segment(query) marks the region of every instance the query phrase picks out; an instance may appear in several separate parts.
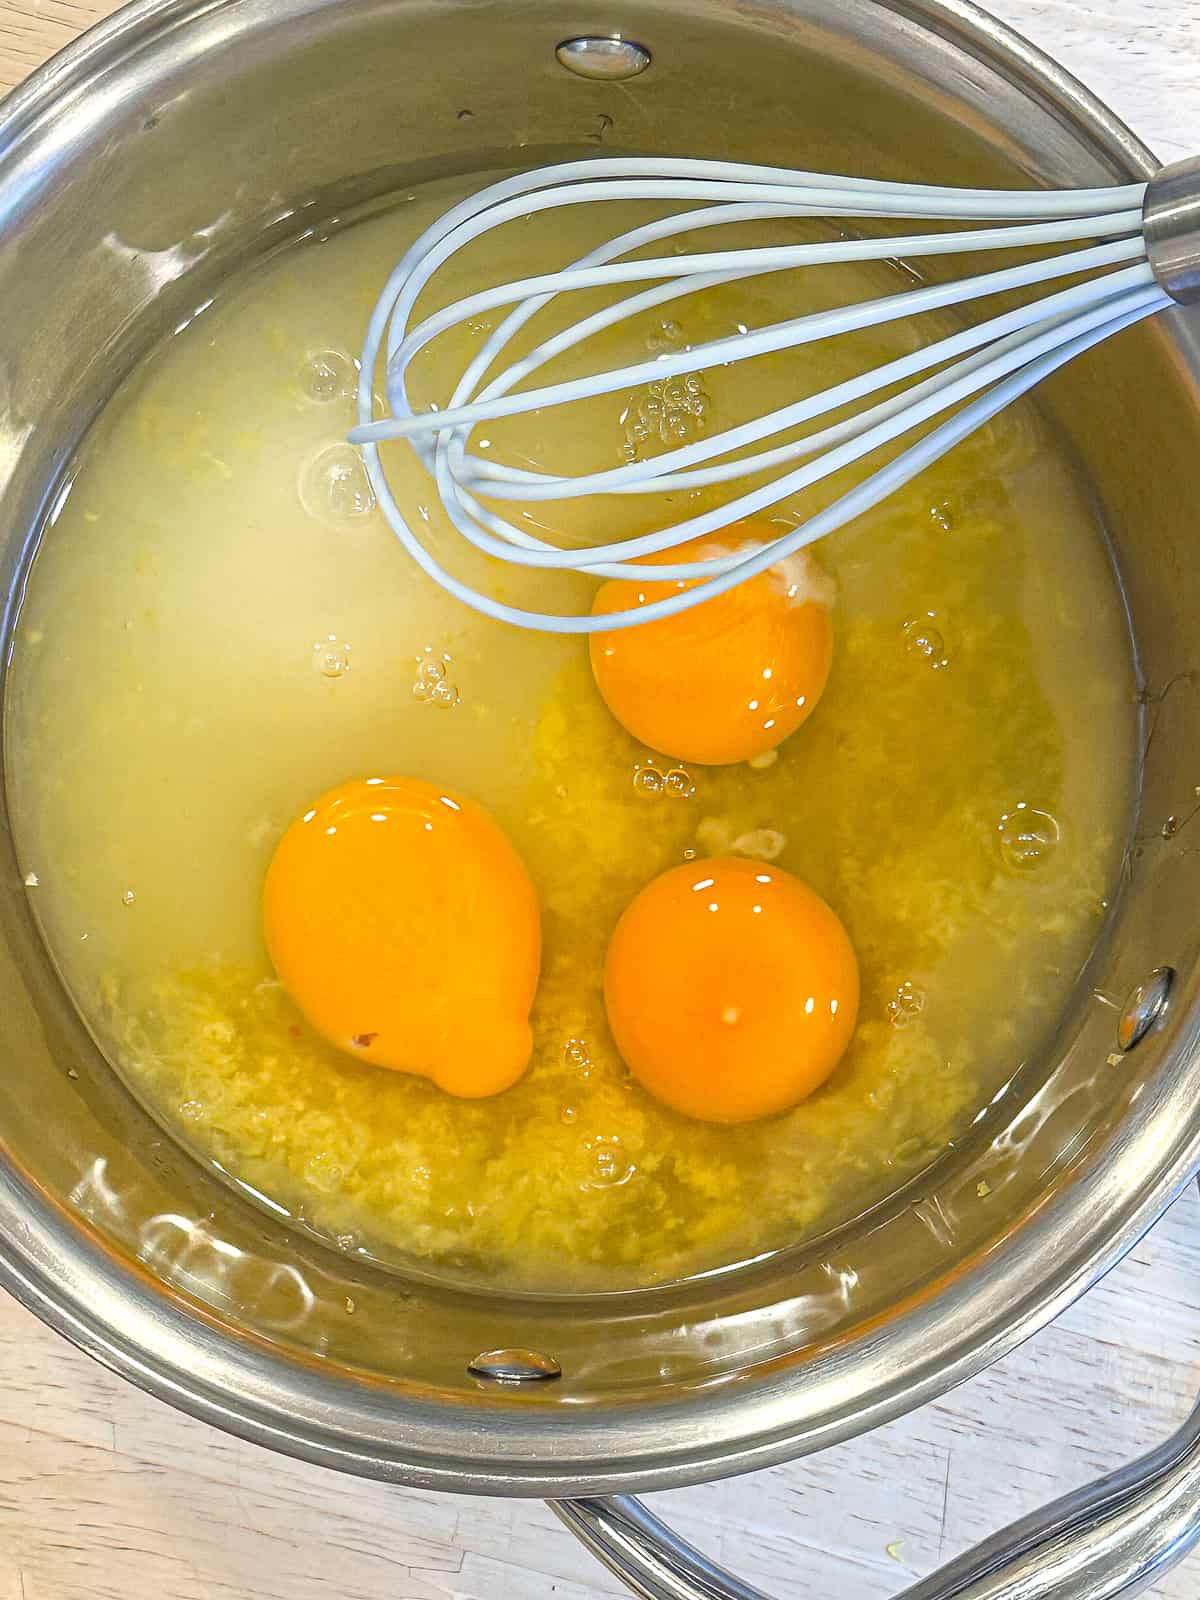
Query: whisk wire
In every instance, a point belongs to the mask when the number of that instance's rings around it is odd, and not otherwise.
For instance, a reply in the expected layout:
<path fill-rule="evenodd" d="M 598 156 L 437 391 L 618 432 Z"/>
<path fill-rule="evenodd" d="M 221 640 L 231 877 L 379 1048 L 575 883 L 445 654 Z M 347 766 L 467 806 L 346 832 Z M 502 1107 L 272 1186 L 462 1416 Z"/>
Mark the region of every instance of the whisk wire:
<path fill-rule="evenodd" d="M 403 386 L 398 380 L 417 353 L 449 328 L 515 301 L 526 302 L 519 326 L 557 294 L 656 277 L 684 278 L 679 296 L 709 285 L 692 282 L 697 276 L 718 283 L 798 267 L 895 258 L 898 241 L 885 238 L 804 244 L 770 249 L 760 248 L 600 265 L 579 265 L 554 273 L 510 283 L 465 298 L 431 317 L 388 350 L 389 401 L 403 405 Z M 916 258 L 989 249 L 1026 247 L 1093 237 L 1137 233 L 1141 213 L 1128 211 L 1095 218 L 1083 225 L 1075 219 L 1022 229 L 1004 228 L 912 237 L 903 241 L 905 257 Z M 735 336 L 704 348 L 723 358 L 741 359 L 777 348 L 770 343 L 773 328 Z M 586 263 L 630 249 L 626 235 L 581 260 Z M 660 364 L 652 361 L 624 369 L 636 382 L 661 373 Z M 399 437 L 400 422 L 377 423 L 375 437 Z M 966 299 L 974 293 L 971 279 L 965 284 L 938 287 Z M 437 426 L 449 426 L 468 417 L 442 412 Z M 1071 257 L 1057 257 L 1060 273 L 1072 270 Z M 568 392 L 556 393 L 550 404 L 578 397 Z M 1145 253 L 1140 241 L 1133 240 L 1129 254 Z M 1080 271 L 1093 264 L 1085 260 L 1077 265 Z M 388 344 L 396 334 L 395 318 Z M 701 218 L 696 226 L 712 226 Z"/>
<path fill-rule="evenodd" d="M 1128 239 L 945 283 L 939 283 L 774 324 L 751 333 L 710 341 L 676 355 L 667 355 L 510 396 L 507 372 L 493 382 L 478 400 L 419 414 L 410 408 L 400 377 L 416 349 L 406 356 L 402 345 L 389 369 L 389 399 L 398 415 L 354 429 L 352 440 L 411 437 L 538 410 L 685 374 L 700 368 L 771 353 L 958 304 L 990 294 L 1007 292 L 1075 273 L 1108 267 L 1145 256 L 1140 239 Z M 573 337 L 576 328 L 557 340 L 556 354 L 580 341 Z M 522 369 L 512 382 L 534 369 L 536 352 L 516 365 Z M 440 333 L 464 318 L 457 316 L 436 330 Z M 892 256 L 897 242 L 888 241 Z"/>
<path fill-rule="evenodd" d="M 1128 310 L 1031 363 L 981 398 L 974 409 L 965 408 L 915 446 L 786 536 L 760 548 L 733 564 L 720 563 L 724 570 L 680 594 L 628 611 L 601 616 L 555 616 L 508 606 L 452 577 L 409 531 L 384 480 L 379 479 L 389 504 L 384 507 L 403 545 L 422 570 L 452 596 L 485 615 L 534 630 L 580 635 L 654 622 L 726 591 L 733 585 L 770 568 L 790 554 L 813 543 L 867 511 L 908 482 L 1023 393 L 1078 354 L 1148 315 L 1145 305 Z M 377 447 L 371 443 L 363 447 L 370 465 L 378 470 Z M 656 576 L 664 576 L 664 569 L 656 568 Z"/>
<path fill-rule="evenodd" d="M 645 577 L 644 570 L 634 566 L 600 571 L 596 564 L 654 556 L 684 541 L 716 534 L 732 520 L 751 517 L 786 497 L 807 489 L 967 399 L 994 381 L 1056 349 L 1073 344 L 1081 336 L 1151 302 L 1160 292 L 1152 283 L 1075 316 L 1063 327 L 1055 327 L 1003 349 L 990 348 L 983 364 L 962 363 L 917 401 L 906 395 L 908 403 L 821 454 L 819 459 L 721 506 L 659 532 L 611 544 L 563 551 L 553 547 L 537 550 L 507 548 L 507 526 L 449 477 L 444 458 L 437 462 L 439 492 L 456 528 L 480 550 L 529 567 L 581 569 L 602 576 Z M 713 568 L 704 562 L 671 569 L 656 563 L 656 576 L 669 579 L 699 578 Z M 480 525 L 498 536 L 491 538 Z"/>
<path fill-rule="evenodd" d="M 454 480 L 467 488 L 483 489 L 493 498 L 533 501 L 576 498 L 593 493 L 624 494 L 644 492 L 651 481 L 658 492 L 679 491 L 755 474 L 833 445 L 946 383 L 949 371 L 934 375 L 864 412 L 822 431 L 767 451 L 700 469 L 699 464 L 744 448 L 772 434 L 787 431 L 989 343 L 994 349 L 969 357 L 976 364 L 1030 337 L 1030 331 L 1065 325 L 1080 307 L 1092 304 L 1094 293 L 1077 287 L 968 328 L 772 413 L 670 450 L 643 462 L 567 477 L 511 467 L 464 453 L 467 430 L 459 427 L 443 436 Z M 1111 300 L 1127 289 L 1154 283 L 1148 267 L 1142 264 L 1113 272 L 1105 281 Z M 969 370 L 965 362 L 953 371 Z"/>
<path fill-rule="evenodd" d="M 1110 335 L 1171 302 L 1148 264 L 1141 228 L 1144 184 L 1086 192 L 955 191 L 728 164 L 630 159 L 579 162 L 504 180 L 458 205 L 422 234 L 394 270 L 372 315 L 362 360 L 355 442 L 360 444 L 378 502 L 401 543 L 427 575 L 465 603 L 494 618 L 545 631 L 580 634 L 639 625 L 682 611 L 776 564 L 874 506 L 1055 369 Z M 478 424 L 695 372 L 1083 272 L 1094 276 L 750 421 L 645 460 L 575 476 L 509 466 L 468 453 L 469 437 Z M 803 266 L 1069 244 L 1085 247 L 946 283 L 924 284 L 893 296 L 810 314 L 586 377 L 512 392 L 540 367 L 606 329 L 704 288 Z M 934 422 L 935 426 L 820 512 L 774 540 L 703 560 L 654 563 L 654 577 L 679 582 L 679 592 L 651 604 L 601 617 L 548 615 L 507 605 L 450 576 L 406 523 L 383 472 L 379 441 L 405 438 L 429 474 L 451 525 L 476 550 L 528 568 L 580 571 L 594 577 L 645 578 L 642 561 L 760 513 Z M 464 297 L 412 327 L 412 312 L 425 285 L 453 255 L 492 228 L 539 210 L 612 199 L 664 201 L 699 207 L 628 229 L 557 272 L 539 274 Z M 695 489 L 776 470 L 789 469 L 718 507 L 637 538 L 565 550 L 506 520 L 479 499 L 540 501 Z M 813 216 L 1004 223 L 907 237 L 861 237 L 629 261 L 629 253 L 702 228 Z M 407 372 L 415 356 L 448 329 L 501 307 L 510 308 L 467 363 L 444 407 L 416 413 L 407 394 Z M 644 283 L 656 280 L 565 327 L 489 378 L 517 333 L 554 298 L 581 290 Z M 908 387 L 819 431 L 753 454 L 734 454 L 901 383 Z M 374 418 L 374 387 L 382 354 L 391 417 Z"/>

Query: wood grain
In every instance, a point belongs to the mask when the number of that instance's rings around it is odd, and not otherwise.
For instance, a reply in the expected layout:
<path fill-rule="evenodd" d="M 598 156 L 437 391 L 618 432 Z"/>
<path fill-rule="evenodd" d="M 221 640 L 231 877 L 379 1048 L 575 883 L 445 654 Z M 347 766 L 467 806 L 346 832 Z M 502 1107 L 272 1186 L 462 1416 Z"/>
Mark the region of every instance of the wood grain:
<path fill-rule="evenodd" d="M 9 1300 L 0 1300 L 0 1600 L 382 1600 L 595 1600 L 618 1589 L 539 1503 L 459 1499 L 350 1480 L 261 1451 L 179 1416 L 86 1360 Z M 770 1592 L 880 1600 L 1001 1524 L 1149 1446 L 1186 1415 L 1200 1377 L 1200 1200 L 1190 1191 L 1125 1263 L 1056 1325 L 954 1395 L 864 1439 L 785 1468 L 656 1498 L 658 1507 L 697 1543 Z M 997 11 L 1089 82 L 1166 159 L 1200 148 L 1200 0 L 994 0 Z M 0 88 L 8 88 L 113 6 L 103 0 L 0 0 Z M 1200 1589 L 1199 1561 L 1166 1578 L 1151 1592 L 1162 1600 L 1194 1600 Z"/>

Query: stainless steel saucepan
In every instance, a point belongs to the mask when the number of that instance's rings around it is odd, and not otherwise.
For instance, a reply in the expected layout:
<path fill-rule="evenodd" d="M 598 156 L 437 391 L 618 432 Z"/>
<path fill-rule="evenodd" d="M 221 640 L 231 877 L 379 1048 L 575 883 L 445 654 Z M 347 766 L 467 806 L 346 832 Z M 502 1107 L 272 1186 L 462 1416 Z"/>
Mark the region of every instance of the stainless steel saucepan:
<path fill-rule="evenodd" d="M 452 1491 L 542 1496 L 643 1596 L 753 1600 L 751 1591 L 680 1545 L 633 1501 L 598 1497 L 698 1482 L 816 1451 L 897 1416 L 970 1376 L 1051 1318 L 1126 1252 L 1200 1166 L 1200 851 L 1179 824 L 1200 795 L 1200 561 L 1200 323 L 1182 311 L 1123 335 L 1062 374 L 1042 396 L 1095 485 L 1128 604 L 1146 722 L 1138 820 L 1109 930 L 1044 1059 L 1028 1061 L 986 1115 L 908 1190 L 855 1226 L 740 1271 L 684 1285 L 612 1295 L 518 1298 L 372 1270 L 278 1226 L 169 1142 L 96 1053 L 33 927 L 7 833 L 0 847 L 0 1278 L 25 1304 L 115 1370 L 194 1415 L 263 1444 L 354 1473 Z M 10 628 L 34 539 L 81 433 L 137 360 L 249 259 L 422 177 L 546 160 L 591 145 L 833 168 L 935 182 L 1097 184 L 1144 177 L 1152 156 L 1071 78 L 965 0 L 520 0 L 138 0 L 42 69 L 0 107 L 0 560 Z M 908 1591 L 912 1600 L 1093 1600 L 1125 1594 L 1192 1544 L 1200 1527 L 1200 1425 L 1194 1421 L 1165 1450 Z M 595 50 L 557 47 L 588 35 L 637 41 L 651 60 L 635 77 L 593 77 Z M 638 53 L 609 48 L 605 64 L 624 73 Z"/>

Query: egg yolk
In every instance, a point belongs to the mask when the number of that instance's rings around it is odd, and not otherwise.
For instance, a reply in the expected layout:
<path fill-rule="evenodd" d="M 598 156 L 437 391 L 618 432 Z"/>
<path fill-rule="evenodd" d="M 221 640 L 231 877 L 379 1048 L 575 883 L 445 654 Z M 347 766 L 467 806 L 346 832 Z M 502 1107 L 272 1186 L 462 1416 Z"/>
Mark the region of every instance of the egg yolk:
<path fill-rule="evenodd" d="M 682 761 L 717 765 L 750 760 L 778 746 L 811 714 L 826 684 L 832 657 L 831 586 L 813 559 L 801 552 L 726 592 L 675 615 L 636 627 L 590 636 L 591 665 L 599 691 L 615 718 L 636 738 L 654 750 Z M 653 579 L 652 565 L 729 555 L 748 542 L 762 544 L 780 536 L 778 529 L 764 523 L 740 522 L 712 538 L 697 540 L 647 561 L 647 580 L 611 580 L 598 590 L 591 608 L 596 615 L 620 612 L 674 595 L 698 581 Z"/>
<path fill-rule="evenodd" d="M 840 919 L 816 893 L 792 875 L 754 861 L 731 858 L 689 863 L 660 875 L 636 896 L 619 920 L 607 953 L 604 988 L 609 1022 L 618 1050 L 637 1079 L 657 1099 L 685 1114 L 711 1123 L 741 1123 L 789 1109 L 816 1089 L 831 1074 L 854 1032 L 859 997 L 859 974 L 854 951 Z"/>
<path fill-rule="evenodd" d="M 282 985 L 316 1031 L 361 1061 L 425 1076 L 456 1097 L 480 1098 L 509 1088 L 525 1071 L 533 1046 L 528 1018 L 540 970 L 540 917 L 535 892 L 520 857 L 496 823 L 474 802 L 424 781 L 393 777 L 350 781 L 324 795 L 287 828 L 276 849 L 263 886 L 263 917 L 267 948 Z"/>

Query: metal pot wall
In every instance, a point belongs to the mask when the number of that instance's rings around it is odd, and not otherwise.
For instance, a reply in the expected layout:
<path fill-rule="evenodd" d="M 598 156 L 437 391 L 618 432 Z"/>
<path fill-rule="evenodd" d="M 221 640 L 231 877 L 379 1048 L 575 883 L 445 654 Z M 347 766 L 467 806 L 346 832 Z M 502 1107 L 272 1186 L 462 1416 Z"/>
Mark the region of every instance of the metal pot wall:
<path fill-rule="evenodd" d="M 1126 1251 L 1200 1165 L 1199 853 L 1167 823 L 1195 805 L 1200 712 L 1194 680 L 1200 568 L 1191 555 L 1200 485 L 1200 328 L 1182 311 L 1122 335 L 1055 379 L 1042 396 L 1095 485 L 1128 603 L 1148 722 L 1137 829 L 1109 929 L 1045 1059 L 1027 1062 L 987 1115 L 904 1195 L 816 1246 L 698 1283 L 615 1295 L 514 1298 L 371 1270 L 277 1226 L 170 1143 L 107 1067 L 68 1001 L 31 920 L 6 830 L 0 859 L 0 1280 L 44 1319 L 115 1369 L 190 1412 L 246 1437 L 343 1470 L 449 1490 L 568 1497 L 677 1485 L 780 1461 L 869 1429 L 959 1382 L 1043 1324 Z M 605 0 L 599 10 L 532 0 L 138 0 L 38 72 L 0 107 L 0 565 L 10 629 L 33 546 L 78 439 L 124 375 L 231 271 L 317 224 L 430 175 L 542 161 L 581 145 L 744 159 L 954 183 L 1105 184 L 1149 175 L 1153 159 L 1118 122 L 1051 63 L 963 0 Z M 566 1512 L 646 1595 L 747 1593 L 676 1549 L 636 1510 L 588 1502 Z M 577 77 L 555 59 L 562 40 L 587 33 L 634 37 L 651 52 L 650 68 L 622 84 Z M 1118 1047 L 1115 1012 L 1092 993 L 1123 996 L 1167 967 L 1144 1008 L 1153 1025 L 1131 1050 Z M 1184 1481 L 1191 1435 L 1157 1471 L 1156 1538 L 1166 1470 L 1179 1472 L 1168 1533 L 1182 1546 L 1194 1520 Z M 541 1382 L 548 1361 L 508 1362 L 509 1382 L 478 1356 L 499 1349 L 553 1358 L 562 1376 Z M 977 1569 L 921 1592 L 1001 1595 Z M 1058 1590 L 1080 1597 L 1128 1591 L 1092 1586 Z M 1128 1520 L 1107 1536 L 1131 1551 Z M 1121 1508 L 1144 1514 L 1130 1482 Z M 1091 1503 L 1070 1515 L 1089 1532 Z"/>

